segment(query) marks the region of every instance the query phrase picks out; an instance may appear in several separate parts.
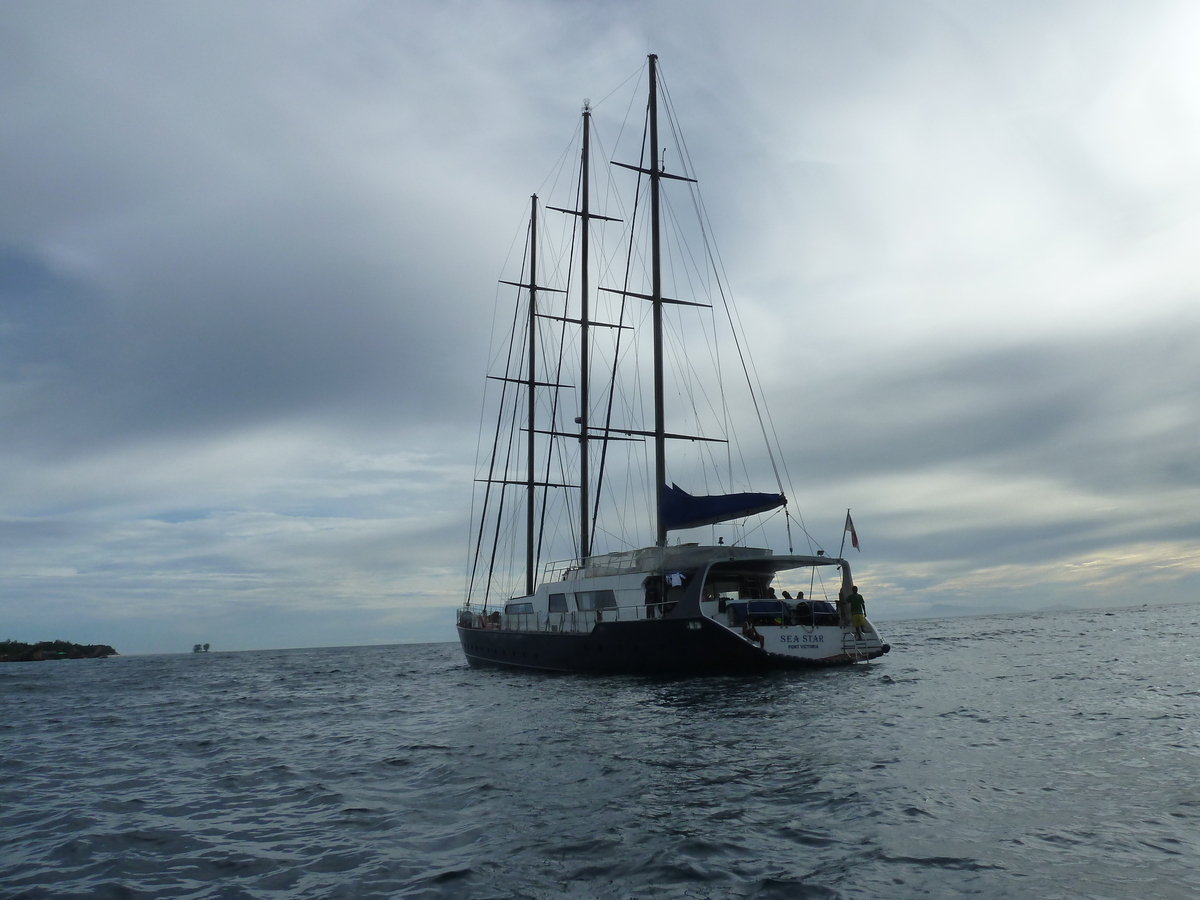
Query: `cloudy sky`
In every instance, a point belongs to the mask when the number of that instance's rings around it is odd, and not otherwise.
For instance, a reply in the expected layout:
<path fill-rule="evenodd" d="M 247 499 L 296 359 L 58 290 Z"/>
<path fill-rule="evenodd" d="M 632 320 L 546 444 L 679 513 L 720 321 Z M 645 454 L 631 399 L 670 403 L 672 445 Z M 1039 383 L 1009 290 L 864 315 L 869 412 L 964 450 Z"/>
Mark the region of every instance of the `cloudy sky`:
<path fill-rule="evenodd" d="M 822 545 L 836 550 L 845 509 L 852 506 L 863 548 L 853 561 L 873 614 L 883 617 L 1193 600 L 1200 583 L 1200 6 L 1187 2 L 602 2 L 9 2 L 0 14 L 0 639 L 102 641 L 128 653 L 186 650 L 197 640 L 232 649 L 453 639 L 452 610 L 462 596 L 475 442 L 496 283 L 527 205 L 571 139 L 582 98 L 602 99 L 659 53 L 781 436 L 802 514 Z"/>

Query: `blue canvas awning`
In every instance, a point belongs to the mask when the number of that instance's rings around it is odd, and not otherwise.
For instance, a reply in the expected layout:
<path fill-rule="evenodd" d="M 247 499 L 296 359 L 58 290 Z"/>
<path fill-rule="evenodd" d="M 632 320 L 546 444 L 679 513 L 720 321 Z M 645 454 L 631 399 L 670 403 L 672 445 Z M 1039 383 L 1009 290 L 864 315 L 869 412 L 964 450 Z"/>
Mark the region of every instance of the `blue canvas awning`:
<path fill-rule="evenodd" d="M 717 523 L 769 511 L 785 504 L 787 499 L 781 494 L 763 493 L 740 493 L 706 496 L 692 496 L 676 485 L 662 487 L 661 513 L 664 530 L 679 530 Z"/>

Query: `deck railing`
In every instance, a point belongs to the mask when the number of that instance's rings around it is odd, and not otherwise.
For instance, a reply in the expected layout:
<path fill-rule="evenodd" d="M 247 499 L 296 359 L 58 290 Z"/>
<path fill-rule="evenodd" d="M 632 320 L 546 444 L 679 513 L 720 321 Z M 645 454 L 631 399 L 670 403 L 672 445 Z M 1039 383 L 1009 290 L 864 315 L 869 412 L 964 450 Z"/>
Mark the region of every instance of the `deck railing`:
<path fill-rule="evenodd" d="M 660 603 L 613 607 L 600 609 L 563 612 L 507 614 L 497 610 L 484 615 L 475 608 L 459 608 L 457 621 L 465 627 L 516 632 L 589 633 L 600 622 L 622 622 L 661 618 L 675 603 Z M 859 652 L 871 639 L 880 640 L 873 627 L 868 625 L 863 642 L 856 642 L 851 631 L 848 636 L 847 653 Z M 716 620 L 733 627 L 738 627 L 731 617 L 726 624 L 722 613 Z M 790 623 L 812 628 L 812 623 L 796 623 Z"/>
<path fill-rule="evenodd" d="M 627 574 L 633 572 L 640 572 L 646 569 L 638 559 L 619 555 L 610 557 L 606 555 L 590 557 L 586 561 L 586 570 L 589 577 Z M 572 573 L 583 569 L 585 564 L 576 558 L 573 559 L 545 562 L 542 571 L 542 583 L 564 581 Z"/>
<path fill-rule="evenodd" d="M 542 583 L 562 581 L 571 570 L 579 568 L 580 565 L 578 559 L 569 559 L 544 563 L 542 577 Z"/>
<path fill-rule="evenodd" d="M 604 609 L 563 612 L 514 614 L 494 613 L 482 615 L 475 609 L 459 609 L 459 622 L 467 627 L 507 631 L 589 633 L 599 622 L 632 621 L 660 618 L 673 603 L 658 603 L 602 608 Z"/>

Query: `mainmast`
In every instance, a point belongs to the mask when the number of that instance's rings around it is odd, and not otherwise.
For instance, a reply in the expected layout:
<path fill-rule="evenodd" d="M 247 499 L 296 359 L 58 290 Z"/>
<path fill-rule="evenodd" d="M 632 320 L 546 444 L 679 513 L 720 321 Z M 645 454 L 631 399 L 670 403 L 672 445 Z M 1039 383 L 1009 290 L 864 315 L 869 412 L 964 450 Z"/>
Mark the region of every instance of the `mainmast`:
<path fill-rule="evenodd" d="M 529 305 L 528 328 L 528 380 L 527 491 L 526 595 L 534 594 L 534 535 L 536 487 L 534 466 L 535 456 L 536 359 L 537 279 L 537 194 L 531 196 Z"/>
<path fill-rule="evenodd" d="M 622 220 L 590 212 L 590 141 L 591 109 L 589 101 L 584 100 L 579 202 L 579 209 L 567 209 L 551 206 L 547 208 L 579 217 L 581 225 L 580 280 L 580 319 L 567 318 L 563 321 L 579 324 L 581 345 L 579 401 L 580 413 L 576 420 L 579 425 L 578 439 L 580 443 L 580 527 L 579 556 L 581 561 L 591 554 L 589 449 L 589 409 L 590 405 L 589 380 L 590 326 L 595 325 L 606 327 L 622 327 L 611 323 L 591 321 L 589 301 L 590 293 L 590 224 L 592 220 L 618 222 Z"/>

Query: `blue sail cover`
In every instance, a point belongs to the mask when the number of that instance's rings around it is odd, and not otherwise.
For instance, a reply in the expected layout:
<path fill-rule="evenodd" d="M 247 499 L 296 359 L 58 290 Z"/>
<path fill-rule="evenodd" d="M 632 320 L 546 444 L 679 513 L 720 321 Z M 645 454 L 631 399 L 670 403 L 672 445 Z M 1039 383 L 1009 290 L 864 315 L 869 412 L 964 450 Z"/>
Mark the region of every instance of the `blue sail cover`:
<path fill-rule="evenodd" d="M 661 514 L 665 530 L 681 530 L 743 517 L 771 510 L 785 504 L 786 499 L 782 494 L 762 493 L 741 493 L 707 496 L 692 496 L 676 485 L 662 487 Z"/>

